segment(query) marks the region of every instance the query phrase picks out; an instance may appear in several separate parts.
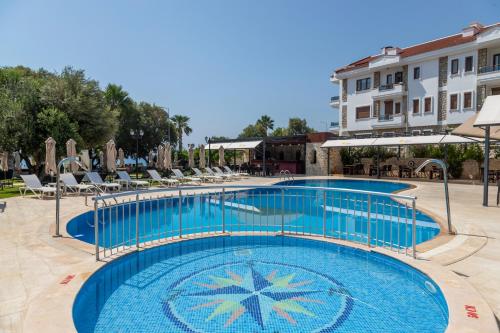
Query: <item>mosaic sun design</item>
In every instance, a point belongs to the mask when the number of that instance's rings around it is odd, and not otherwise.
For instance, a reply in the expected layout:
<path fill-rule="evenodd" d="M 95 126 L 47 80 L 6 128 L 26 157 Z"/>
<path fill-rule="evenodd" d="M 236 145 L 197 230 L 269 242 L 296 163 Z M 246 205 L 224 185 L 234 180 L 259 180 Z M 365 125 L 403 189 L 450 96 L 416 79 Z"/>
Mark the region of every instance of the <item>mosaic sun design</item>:
<path fill-rule="evenodd" d="M 300 331 L 333 332 L 349 315 L 353 306 L 353 301 L 348 291 L 334 279 L 326 275 L 298 266 L 279 263 L 271 263 L 259 261 L 249 261 L 237 263 L 226 263 L 198 271 L 176 281 L 171 287 L 169 296 L 163 303 L 164 314 L 180 329 L 186 332 L 256 331 L 279 332 L 295 330 Z"/>

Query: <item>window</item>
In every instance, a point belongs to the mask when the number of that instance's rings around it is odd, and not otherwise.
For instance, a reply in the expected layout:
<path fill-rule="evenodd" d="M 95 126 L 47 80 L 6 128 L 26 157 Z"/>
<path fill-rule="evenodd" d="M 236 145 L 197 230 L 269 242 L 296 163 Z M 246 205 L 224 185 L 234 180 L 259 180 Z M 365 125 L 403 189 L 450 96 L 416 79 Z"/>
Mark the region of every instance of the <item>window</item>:
<path fill-rule="evenodd" d="M 465 58 L 465 72 L 471 72 L 473 69 L 473 57 L 471 56 L 469 56 Z"/>
<path fill-rule="evenodd" d="M 419 99 L 414 99 L 413 102 L 413 113 L 415 114 L 420 112 Z"/>
<path fill-rule="evenodd" d="M 361 107 L 357 107 L 356 110 L 356 119 L 365 119 L 370 118 L 370 106 L 363 106 Z"/>
<path fill-rule="evenodd" d="M 500 69 L 500 54 L 495 54 L 493 57 L 493 62 L 494 70 L 496 70 Z"/>
<path fill-rule="evenodd" d="M 403 81 L 403 72 L 396 72 L 395 75 L 395 83 L 402 83 Z"/>
<path fill-rule="evenodd" d="M 370 89 L 371 84 L 371 80 L 370 78 L 367 78 L 363 79 L 358 79 L 356 82 L 356 91 L 361 91 L 365 90 Z"/>
<path fill-rule="evenodd" d="M 393 83 L 392 78 L 392 74 L 388 74 L 386 77 L 386 83 L 387 85 L 391 85 Z"/>
<path fill-rule="evenodd" d="M 420 67 L 415 67 L 413 70 L 413 78 L 416 79 L 420 79 Z"/>
<path fill-rule="evenodd" d="M 424 111 L 425 113 L 429 113 L 432 112 L 432 98 L 430 97 L 426 97 L 424 100 Z"/>
<path fill-rule="evenodd" d="M 472 92 L 466 92 L 464 93 L 463 108 L 466 109 L 471 109 L 472 107 Z"/>
<path fill-rule="evenodd" d="M 394 105 L 394 110 L 395 114 L 400 114 L 401 112 L 401 104 L 400 102 L 396 102 Z"/>
<path fill-rule="evenodd" d="M 453 59 L 451 62 L 451 74 L 458 74 L 459 66 L 459 60 L 457 59 Z"/>
<path fill-rule="evenodd" d="M 450 110 L 458 110 L 458 94 L 451 94 L 450 97 Z"/>

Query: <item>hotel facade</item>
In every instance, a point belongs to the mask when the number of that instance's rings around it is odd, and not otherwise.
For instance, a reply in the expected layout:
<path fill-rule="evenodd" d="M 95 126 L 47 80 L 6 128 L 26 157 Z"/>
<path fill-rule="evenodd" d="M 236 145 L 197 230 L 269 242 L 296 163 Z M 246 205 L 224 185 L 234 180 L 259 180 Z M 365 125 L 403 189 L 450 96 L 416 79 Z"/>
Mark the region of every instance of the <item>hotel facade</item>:
<path fill-rule="evenodd" d="M 331 76 L 331 82 L 339 86 L 339 96 L 331 97 L 330 106 L 339 109 L 339 134 L 343 136 L 359 137 L 374 136 L 423 135 L 448 131 L 461 124 L 481 108 L 482 103 L 488 95 L 500 95 L 500 23 L 484 26 L 478 23 L 472 23 L 457 34 L 405 48 L 389 46 L 383 48 L 380 54 L 369 56 L 337 69 Z"/>

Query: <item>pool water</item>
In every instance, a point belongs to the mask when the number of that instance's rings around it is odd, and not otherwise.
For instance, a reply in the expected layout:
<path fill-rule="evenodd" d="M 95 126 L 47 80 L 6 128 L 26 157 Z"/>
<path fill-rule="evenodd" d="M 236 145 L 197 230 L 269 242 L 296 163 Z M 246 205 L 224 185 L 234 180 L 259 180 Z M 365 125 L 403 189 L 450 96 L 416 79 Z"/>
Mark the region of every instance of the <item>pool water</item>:
<path fill-rule="evenodd" d="M 225 205 L 221 203 L 220 193 L 206 194 L 194 197 L 184 197 L 180 200 L 175 197 L 140 202 L 139 210 L 139 226 L 136 231 L 136 203 L 124 203 L 109 209 L 99 209 L 99 245 L 108 248 L 120 245 L 134 246 L 137 234 L 141 242 L 176 237 L 180 234 L 209 233 L 221 232 L 223 225 L 226 231 L 268 232 L 272 233 L 281 231 L 306 235 L 323 235 L 363 243 L 368 242 L 368 206 L 366 194 L 323 191 L 313 187 L 323 187 L 383 192 L 390 193 L 408 188 L 407 184 L 390 182 L 355 180 L 297 180 L 285 184 L 300 187 L 283 190 L 284 199 L 281 200 L 282 189 L 275 187 L 246 190 L 226 190 Z M 398 203 L 390 198 L 378 195 L 372 195 L 371 200 L 370 236 L 372 245 L 403 249 L 411 246 L 413 234 L 411 223 L 412 213 L 411 207 Z M 67 225 L 67 231 L 74 237 L 91 244 L 95 243 L 94 217 L 92 211 L 73 218 Z M 436 236 L 440 230 L 438 224 L 425 214 L 416 210 L 416 244 L 424 242 Z M 305 189 L 299 186 L 311 187 Z"/>
<path fill-rule="evenodd" d="M 439 287 L 424 274 L 398 261 L 382 255 L 320 241 L 284 236 L 221 236 L 174 243 L 131 254 L 113 261 L 91 276 L 79 292 L 73 307 L 73 319 L 78 332 L 332 332 L 437 332 L 444 332 L 447 326 L 448 316 L 447 306 Z"/>

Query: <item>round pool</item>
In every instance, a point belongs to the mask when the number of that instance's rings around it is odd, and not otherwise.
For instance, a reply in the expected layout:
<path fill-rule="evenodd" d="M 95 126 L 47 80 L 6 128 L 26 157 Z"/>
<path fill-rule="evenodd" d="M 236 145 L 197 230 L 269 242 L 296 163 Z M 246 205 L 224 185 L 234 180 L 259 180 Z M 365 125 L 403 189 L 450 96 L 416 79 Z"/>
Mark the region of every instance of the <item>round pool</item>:
<path fill-rule="evenodd" d="M 111 262 L 91 276 L 81 289 L 73 305 L 73 319 L 78 332 L 335 332 L 445 332 L 448 320 L 447 305 L 438 286 L 424 274 L 394 259 L 378 254 L 346 247 L 327 242 L 284 236 L 221 236 L 174 243 L 127 255 Z"/>

